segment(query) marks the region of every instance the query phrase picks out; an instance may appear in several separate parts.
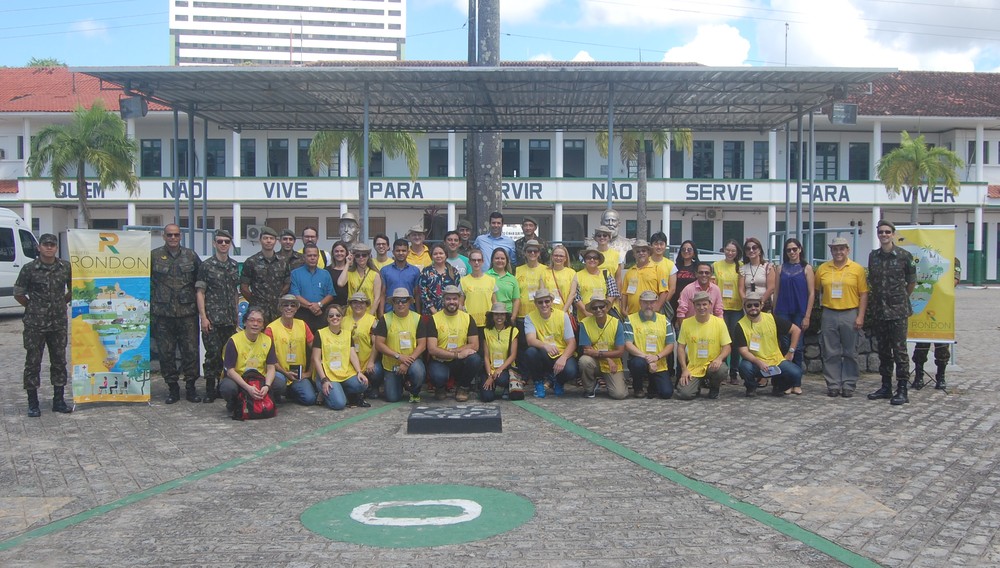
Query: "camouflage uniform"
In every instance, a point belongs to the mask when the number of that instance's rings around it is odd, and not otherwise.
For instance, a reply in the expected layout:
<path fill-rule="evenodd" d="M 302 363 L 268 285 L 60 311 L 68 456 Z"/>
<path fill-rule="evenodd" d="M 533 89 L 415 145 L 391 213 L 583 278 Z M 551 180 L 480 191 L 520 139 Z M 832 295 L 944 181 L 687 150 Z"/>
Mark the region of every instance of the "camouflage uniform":
<path fill-rule="evenodd" d="M 43 351 L 48 346 L 50 365 L 50 381 L 53 386 L 62 387 L 67 384 L 67 365 L 66 354 L 68 327 L 66 295 L 71 287 L 71 267 L 68 262 L 57 258 L 54 263 L 48 264 L 36 259 L 23 266 L 16 280 L 13 292 L 15 296 L 27 296 L 29 300 L 23 316 L 23 342 L 26 354 L 23 376 L 23 385 L 26 390 L 37 390 L 40 385 L 40 374 Z"/>
<path fill-rule="evenodd" d="M 161 374 L 168 385 L 178 383 L 179 377 L 176 350 L 180 348 L 185 381 L 196 381 L 198 377 L 199 343 L 198 315 L 195 293 L 195 284 L 201 260 L 193 250 L 181 247 L 176 254 L 171 254 L 165 245 L 151 251 L 151 298 L 152 334 L 158 348 Z"/>
<path fill-rule="evenodd" d="M 908 251 L 894 246 L 888 253 L 878 248 L 870 253 L 868 263 L 869 298 L 867 311 L 874 323 L 874 330 L 878 345 L 879 371 L 884 383 L 891 380 L 894 363 L 897 379 L 904 380 L 909 378 L 909 358 L 906 342 L 908 327 L 908 318 L 913 313 L 906 287 L 916 282 L 916 270 L 912 255 Z"/>
<path fill-rule="evenodd" d="M 288 266 L 289 273 L 293 270 L 305 264 L 305 262 L 303 254 L 294 250 L 286 251 L 283 250 L 276 253 L 276 254 L 285 261 Z"/>
<path fill-rule="evenodd" d="M 237 331 L 237 321 L 238 317 L 237 302 L 240 279 L 238 263 L 231 257 L 222 262 L 214 255 L 200 264 L 196 288 L 203 290 L 205 295 L 204 302 L 206 316 L 211 323 L 211 331 L 202 335 L 205 351 L 205 357 L 203 365 L 203 374 L 206 379 L 206 388 L 210 391 L 221 377 L 223 368 L 222 352 L 226 343 Z"/>
<path fill-rule="evenodd" d="M 251 306 L 261 307 L 265 313 L 265 325 L 279 318 L 280 312 L 278 305 L 278 298 L 288 291 L 290 283 L 290 272 L 288 264 L 276 253 L 268 260 L 262 252 L 258 252 L 247 259 L 244 263 L 240 283 L 247 286 L 251 294 L 246 298 Z"/>

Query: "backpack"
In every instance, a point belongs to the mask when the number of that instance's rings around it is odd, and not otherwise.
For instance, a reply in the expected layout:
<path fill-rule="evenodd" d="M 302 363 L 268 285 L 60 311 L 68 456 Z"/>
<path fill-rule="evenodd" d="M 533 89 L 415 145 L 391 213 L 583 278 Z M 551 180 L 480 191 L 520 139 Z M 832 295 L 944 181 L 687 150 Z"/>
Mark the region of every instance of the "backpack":
<path fill-rule="evenodd" d="M 276 416 L 276 408 L 269 392 L 260 400 L 253 399 L 245 390 L 240 389 L 237 398 L 236 408 L 233 413 L 233 420 L 250 420 L 270 418 Z M 244 382 L 261 390 L 266 384 L 266 379 L 258 370 L 252 369 L 243 374 Z"/>

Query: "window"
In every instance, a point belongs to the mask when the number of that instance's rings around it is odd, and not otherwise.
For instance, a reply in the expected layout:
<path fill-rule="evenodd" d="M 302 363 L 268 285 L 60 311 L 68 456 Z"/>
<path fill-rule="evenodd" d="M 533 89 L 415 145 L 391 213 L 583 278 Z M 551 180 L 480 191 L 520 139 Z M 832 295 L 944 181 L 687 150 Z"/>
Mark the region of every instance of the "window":
<path fill-rule="evenodd" d="M 693 142 L 693 178 L 698 179 L 710 179 L 714 177 L 714 141 L 698 140 Z"/>
<path fill-rule="evenodd" d="M 114 231 L 118 230 L 127 223 L 127 220 L 113 219 L 92 219 L 92 229 L 103 230 L 109 230 Z"/>
<path fill-rule="evenodd" d="M 268 155 L 268 169 L 267 173 L 268 177 L 287 177 L 289 174 L 288 163 L 289 165 L 289 143 L 288 139 L 267 139 Z"/>
<path fill-rule="evenodd" d="M 226 143 L 225 139 L 208 139 L 206 142 L 206 175 L 210 177 L 224 177 L 227 175 L 226 166 Z"/>
<path fill-rule="evenodd" d="M 790 162 L 791 164 L 790 179 L 798 179 L 801 171 L 801 177 L 805 180 L 808 174 L 807 169 L 807 163 L 808 152 L 807 143 L 803 142 L 800 144 L 792 144 L 790 147 Z"/>
<path fill-rule="evenodd" d="M 723 141 L 723 178 L 728 179 L 744 179 L 744 161 L 745 153 L 743 141 Z"/>
<path fill-rule="evenodd" d="M 384 160 L 382 150 L 372 151 L 369 161 L 369 177 L 379 177 L 384 176 Z"/>
<path fill-rule="evenodd" d="M 502 142 L 502 177 L 517 177 L 520 166 L 520 140 L 503 139 Z"/>
<path fill-rule="evenodd" d="M 529 177 L 551 177 L 551 167 L 550 140 L 529 140 L 529 157 L 528 173 Z"/>
<path fill-rule="evenodd" d="M 669 242 L 675 245 L 679 245 L 683 241 L 682 234 L 682 220 L 670 220 L 669 227 L 669 235 L 668 233 Z"/>
<path fill-rule="evenodd" d="M 256 141 L 253 139 L 241 139 L 240 152 L 240 166 L 241 176 L 246 177 L 256 177 Z"/>
<path fill-rule="evenodd" d="M 870 155 L 870 144 L 866 142 L 850 142 L 848 152 L 848 180 L 871 180 Z"/>
<path fill-rule="evenodd" d="M 32 258 L 37 258 L 37 243 L 32 233 L 26 230 L 21 229 L 19 232 L 19 236 L 21 243 L 22 249 L 27 257 Z"/>
<path fill-rule="evenodd" d="M 428 174 L 431 177 L 448 177 L 448 139 L 444 139 L 429 139 Z"/>
<path fill-rule="evenodd" d="M 232 231 L 234 236 L 238 235 L 245 239 L 247 225 L 256 225 L 256 217 L 241 217 L 239 228 L 234 228 L 233 223 L 233 217 L 220 217 L 220 228 Z"/>
<path fill-rule="evenodd" d="M 647 178 L 652 176 L 653 169 L 654 167 L 652 141 L 650 140 L 644 140 L 644 149 L 646 173 Z M 626 165 L 627 173 L 627 177 L 638 177 L 638 160 L 630 160 Z"/>
<path fill-rule="evenodd" d="M 24 158 L 25 150 L 24 137 L 22 136 L 17 136 L 17 160 L 23 160 Z"/>
<path fill-rule="evenodd" d="M 744 222 L 737 220 L 723 220 L 722 225 L 722 241 L 723 245 L 731 239 L 741 244 L 738 248 L 742 248 L 742 243 L 744 242 Z"/>
<path fill-rule="evenodd" d="M 309 148 L 311 143 L 311 139 L 303 139 L 301 138 L 297 140 L 297 173 L 298 177 L 314 177 L 309 157 Z"/>
<path fill-rule="evenodd" d="M 13 229 L 9 228 L 0 228 L 0 261 L 5 262 L 11 262 L 15 260 L 16 252 Z"/>
<path fill-rule="evenodd" d="M 671 145 L 670 154 L 670 166 L 671 164 L 670 175 L 670 179 L 680 179 L 684 177 L 684 152 L 683 148 L 679 148 L 675 145 Z M 672 238 L 670 242 L 674 242 Z"/>
<path fill-rule="evenodd" d="M 637 229 L 638 225 L 636 220 L 626 220 L 626 225 L 625 229 L 626 233 L 625 237 L 633 239 L 637 238 Z M 646 231 L 647 239 L 652 233 L 652 222 L 649 220 L 647 220 Z"/>
<path fill-rule="evenodd" d="M 815 180 L 834 180 L 838 179 L 838 163 L 839 143 L 817 142 L 815 145 L 816 149 L 815 164 Z"/>
<path fill-rule="evenodd" d="M 970 140 L 968 143 L 968 154 L 967 164 L 971 165 L 977 163 L 978 156 L 976 150 L 975 140 Z M 989 143 L 985 141 L 983 143 L 983 164 L 989 164 Z"/>
<path fill-rule="evenodd" d="M 289 222 L 288 217 L 269 217 L 265 219 L 265 225 L 275 230 L 279 235 L 284 230 L 288 228 Z"/>
<path fill-rule="evenodd" d="M 895 149 L 900 147 L 900 143 L 882 143 L 882 156 L 885 156 L 890 153 Z"/>
<path fill-rule="evenodd" d="M 769 141 L 755 141 L 753 147 L 753 179 L 768 179 L 770 174 L 769 153 Z"/>
<path fill-rule="evenodd" d="M 141 149 L 140 156 L 140 173 L 141 177 L 161 177 L 162 173 L 162 153 L 161 140 L 157 139 L 142 139 L 140 145 Z"/>
<path fill-rule="evenodd" d="M 698 250 L 715 250 L 715 244 L 714 240 L 715 230 L 715 221 L 707 220 L 692 220 L 692 240 Z"/>
<path fill-rule="evenodd" d="M 564 140 L 563 159 L 563 176 L 567 178 L 579 178 L 586 177 L 585 162 L 585 140 L 579 139 Z"/>
<path fill-rule="evenodd" d="M 189 176 L 188 165 L 188 140 L 186 139 L 175 140 L 176 144 L 177 171 L 176 172 L 179 177 L 184 178 Z M 194 175 L 197 175 L 197 158 L 195 155 L 195 162 Z"/>

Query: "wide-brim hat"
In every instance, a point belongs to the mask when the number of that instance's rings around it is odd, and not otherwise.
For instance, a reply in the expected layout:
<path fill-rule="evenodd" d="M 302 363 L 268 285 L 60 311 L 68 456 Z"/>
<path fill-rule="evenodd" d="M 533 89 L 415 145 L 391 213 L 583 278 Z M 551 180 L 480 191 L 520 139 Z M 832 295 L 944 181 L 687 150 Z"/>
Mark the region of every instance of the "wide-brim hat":
<path fill-rule="evenodd" d="M 843 237 L 836 237 L 831 240 L 828 246 L 830 247 L 839 246 L 845 246 L 850 247 L 849 241 Z"/>
<path fill-rule="evenodd" d="M 535 293 L 532 300 L 536 300 L 547 298 L 554 299 L 553 293 L 544 288 L 539 288 Z"/>
<path fill-rule="evenodd" d="M 443 287 L 442 292 L 442 296 L 447 295 L 461 295 L 462 293 L 461 289 L 457 286 L 452 285 L 448 285 Z"/>
<path fill-rule="evenodd" d="M 348 298 L 348 303 L 359 302 L 363 302 L 367 304 L 371 304 L 371 300 L 362 292 L 356 292 Z"/>
<path fill-rule="evenodd" d="M 426 231 L 421 222 L 408 229 L 406 235 L 408 236 L 415 233 L 426 234 Z"/>
<path fill-rule="evenodd" d="M 493 302 L 491 309 L 487 312 L 492 313 L 510 314 L 511 310 L 507 308 L 505 303 L 501 302 Z"/>
<path fill-rule="evenodd" d="M 583 252 L 582 257 L 584 260 L 588 255 L 595 254 L 598 256 L 599 263 L 602 264 L 605 262 L 605 258 L 602 252 L 596 249 L 590 248 L 592 249 L 587 249 Z"/>
<path fill-rule="evenodd" d="M 403 287 L 395 288 L 390 298 L 395 299 L 410 299 L 413 297 L 411 292 L 407 289 Z"/>
<path fill-rule="evenodd" d="M 763 294 L 756 292 L 748 292 L 744 297 L 743 302 L 744 304 L 750 301 L 763 302 Z"/>
<path fill-rule="evenodd" d="M 708 293 L 703 291 L 699 291 L 694 294 L 692 298 L 693 303 L 701 301 L 711 301 L 711 297 Z"/>
<path fill-rule="evenodd" d="M 361 242 L 357 242 L 352 245 L 350 249 L 352 253 L 371 253 L 371 247 L 365 243 Z"/>
<path fill-rule="evenodd" d="M 605 233 L 609 235 L 613 235 L 615 231 L 609 227 L 605 225 L 600 225 L 594 230 L 595 234 L 600 233 Z"/>
<path fill-rule="evenodd" d="M 654 292 L 650 290 L 646 290 L 641 293 L 639 297 L 640 301 L 655 301 L 658 299 L 658 295 Z"/>
<path fill-rule="evenodd" d="M 589 309 L 595 302 L 599 302 L 604 304 L 608 304 L 609 302 L 604 292 L 598 290 L 593 293 L 591 298 L 585 306 Z"/>

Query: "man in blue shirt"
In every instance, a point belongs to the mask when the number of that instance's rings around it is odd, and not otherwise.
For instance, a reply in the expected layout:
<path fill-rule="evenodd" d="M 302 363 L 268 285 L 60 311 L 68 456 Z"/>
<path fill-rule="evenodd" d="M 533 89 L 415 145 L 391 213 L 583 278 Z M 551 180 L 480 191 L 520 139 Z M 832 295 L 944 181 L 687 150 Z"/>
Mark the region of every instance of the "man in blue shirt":
<path fill-rule="evenodd" d="M 482 250 L 487 264 L 491 262 L 493 251 L 499 247 L 504 247 L 507 251 L 510 258 L 510 266 L 517 266 L 515 246 L 513 239 L 502 234 L 503 226 L 503 215 L 497 211 L 490 214 L 490 232 L 486 234 L 478 236 L 475 241 L 474 246 Z"/>
<path fill-rule="evenodd" d="M 419 295 L 416 290 L 420 273 L 419 268 L 408 263 L 407 258 L 410 250 L 408 241 L 404 239 L 397 239 L 393 244 L 393 252 L 394 262 L 383 267 L 380 272 L 383 282 L 382 288 L 386 298 L 397 288 L 404 288 L 409 291 L 412 297 L 417 298 L 417 305 L 411 308 L 419 312 Z M 382 306 L 388 306 L 387 302 L 383 302 Z"/>
<path fill-rule="evenodd" d="M 291 272 L 291 284 L 290 293 L 296 296 L 300 306 L 295 317 L 304 321 L 314 333 L 328 324 L 325 320 L 324 310 L 334 299 L 334 288 L 332 278 L 328 270 L 318 269 L 319 249 L 315 244 L 308 244 L 303 247 L 303 253 L 305 264 Z"/>

